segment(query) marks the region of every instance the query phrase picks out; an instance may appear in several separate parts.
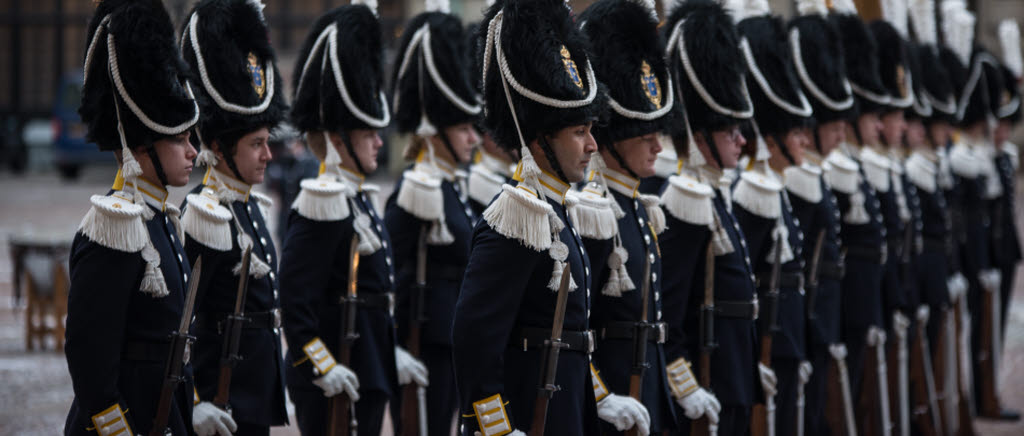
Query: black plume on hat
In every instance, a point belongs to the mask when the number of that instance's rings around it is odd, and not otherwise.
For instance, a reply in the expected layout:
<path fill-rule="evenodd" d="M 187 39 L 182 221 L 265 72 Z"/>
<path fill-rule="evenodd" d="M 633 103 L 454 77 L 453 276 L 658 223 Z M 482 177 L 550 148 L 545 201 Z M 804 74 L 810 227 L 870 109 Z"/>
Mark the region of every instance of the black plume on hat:
<path fill-rule="evenodd" d="M 833 13 L 828 16 L 839 31 L 843 46 L 847 76 L 853 89 L 859 113 L 876 112 L 883 112 L 890 99 L 881 79 L 880 74 L 878 45 L 873 35 L 864 22 L 856 15 L 848 13 Z"/>
<path fill-rule="evenodd" d="M 789 25 L 790 49 L 792 50 L 795 69 L 803 89 L 812 105 L 815 121 L 820 124 L 853 117 L 856 111 L 852 94 L 848 80 L 842 39 L 835 25 L 820 14 L 811 14 L 794 18 Z"/>
<path fill-rule="evenodd" d="M 710 131 L 721 130 L 741 123 L 752 118 L 751 102 L 745 90 L 744 76 L 746 69 L 739 47 L 739 36 L 730 16 L 719 3 L 708 0 L 688 0 L 674 8 L 664 26 L 667 38 L 669 67 L 678 79 L 677 85 L 681 90 L 690 127 L 696 131 L 706 130 Z M 684 52 L 691 68 L 688 72 L 680 51 Z"/>
<path fill-rule="evenodd" d="M 476 89 L 472 83 L 466 38 L 461 21 L 456 16 L 441 12 L 425 12 L 414 17 L 407 25 L 401 38 L 392 78 L 394 90 L 394 116 L 399 132 L 415 132 L 421 123 L 421 119 L 424 114 L 431 125 L 438 129 L 473 120 L 480 112 Z M 425 32 L 429 32 L 429 57 L 424 55 L 427 46 L 422 43 Z M 447 87 L 452 95 L 447 97 L 441 86 Z M 430 72 L 431 67 L 437 72 L 437 78 Z M 411 43 L 416 45 L 410 50 Z"/>
<path fill-rule="evenodd" d="M 586 9 L 580 16 L 579 21 L 584 32 L 590 39 L 593 50 L 592 60 L 598 81 L 606 85 L 610 99 L 620 106 L 612 104 L 607 123 L 594 127 L 593 133 L 599 144 L 608 145 L 621 140 L 641 136 L 655 132 L 667 132 L 676 125 L 677 117 L 681 115 L 680 106 L 675 104 L 671 79 L 664 57 L 664 45 L 658 33 L 657 22 L 650 9 L 633 0 L 599 0 Z"/>
<path fill-rule="evenodd" d="M 281 78 L 275 64 L 275 56 L 269 40 L 268 30 L 260 9 L 250 0 L 203 0 L 196 5 L 186 20 L 182 35 L 182 50 L 185 61 L 190 65 L 202 114 L 199 126 L 200 136 L 207 144 L 227 133 L 244 134 L 262 127 L 273 128 L 283 120 L 287 109 Z M 229 148 L 235 144 L 220 144 Z"/>
<path fill-rule="evenodd" d="M 910 107 L 914 100 L 913 82 L 917 79 L 911 75 L 909 63 L 908 43 L 888 21 L 879 19 L 871 22 L 869 28 L 875 38 L 878 48 L 879 75 L 884 89 L 890 98 L 886 111 L 902 110 Z"/>
<path fill-rule="evenodd" d="M 374 12 L 364 4 L 339 6 L 319 17 L 314 23 L 301 48 L 293 76 L 294 97 L 291 114 L 292 123 L 301 131 L 347 131 L 355 129 L 381 129 L 390 122 L 389 108 L 382 93 L 383 83 L 382 49 L 380 23 Z"/>
<path fill-rule="evenodd" d="M 744 19 L 738 25 L 739 33 L 744 36 L 751 56 L 747 59 L 748 71 L 746 80 L 755 109 L 754 118 L 762 135 L 783 134 L 794 128 L 806 127 L 811 124 L 812 109 L 809 102 L 803 93 L 793 65 L 793 60 L 789 42 L 789 35 L 781 18 L 774 16 L 762 15 Z"/>
<path fill-rule="evenodd" d="M 510 107 L 509 97 L 524 141 L 527 145 L 541 135 L 555 132 L 563 128 L 596 120 L 603 114 L 607 104 L 600 84 L 588 77 L 590 49 L 587 39 L 575 25 L 568 6 L 561 0 L 510 0 L 496 3 L 486 13 L 478 34 L 481 69 L 487 69 L 483 79 L 484 114 L 483 126 L 499 146 L 509 150 L 519 150 L 521 146 L 519 135 Z M 499 64 L 498 45 L 506 61 L 504 69 Z M 516 90 L 513 78 L 521 88 Z M 500 18 L 500 34 L 496 27 Z M 503 80 L 507 85 L 507 98 Z M 547 104 L 557 101 L 558 105 Z M 493 39 L 488 43 L 489 34 Z"/>
<path fill-rule="evenodd" d="M 79 113 L 88 128 L 87 139 L 104 151 L 119 150 L 122 145 L 118 130 L 119 118 L 127 147 L 148 146 L 158 139 L 183 133 L 192 127 L 198 119 L 198 107 L 186 89 L 188 69 L 178 50 L 171 21 L 161 2 L 157 0 L 107 0 L 99 3 L 88 28 L 87 50 L 85 56 L 85 79 Z"/>
<path fill-rule="evenodd" d="M 953 81 L 944 64 L 940 60 L 938 47 L 930 45 L 917 45 L 912 51 L 918 65 L 918 69 L 914 70 L 912 61 L 912 72 L 918 99 L 924 99 L 932 110 L 929 119 L 933 121 L 944 121 L 952 123 L 956 123 L 956 100 Z"/>

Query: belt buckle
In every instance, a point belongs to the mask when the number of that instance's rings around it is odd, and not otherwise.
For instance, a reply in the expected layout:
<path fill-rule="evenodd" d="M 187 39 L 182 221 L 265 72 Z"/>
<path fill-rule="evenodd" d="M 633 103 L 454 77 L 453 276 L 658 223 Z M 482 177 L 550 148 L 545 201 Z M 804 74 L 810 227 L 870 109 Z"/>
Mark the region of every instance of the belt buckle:
<path fill-rule="evenodd" d="M 881 244 L 880 253 L 880 264 L 884 264 L 887 263 L 888 251 L 888 247 L 886 243 Z"/>
<path fill-rule="evenodd" d="M 759 301 L 757 297 L 755 297 L 752 301 L 752 305 L 753 311 L 752 316 L 752 320 L 756 321 L 759 317 Z"/>
<path fill-rule="evenodd" d="M 664 344 L 666 340 L 667 336 L 667 326 L 665 322 L 657 322 L 656 325 L 658 334 L 657 343 L 660 344 Z"/>
<path fill-rule="evenodd" d="M 394 312 L 395 304 L 395 296 L 393 292 L 387 292 L 385 294 L 388 301 L 388 308 L 389 314 L 393 316 Z"/>
<path fill-rule="evenodd" d="M 282 324 L 281 312 L 280 308 L 275 307 L 271 311 L 273 326 L 274 329 L 280 328 Z"/>
<path fill-rule="evenodd" d="M 586 348 L 586 352 L 589 354 L 594 352 L 596 347 L 595 334 L 594 330 L 591 329 L 586 331 L 586 342 L 587 340 Z"/>

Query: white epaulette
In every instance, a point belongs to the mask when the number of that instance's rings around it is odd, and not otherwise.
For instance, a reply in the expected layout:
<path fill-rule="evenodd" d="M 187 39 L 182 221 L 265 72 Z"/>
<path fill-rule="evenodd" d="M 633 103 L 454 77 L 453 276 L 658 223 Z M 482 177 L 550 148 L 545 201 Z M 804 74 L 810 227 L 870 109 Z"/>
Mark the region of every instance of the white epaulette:
<path fill-rule="evenodd" d="M 745 171 L 740 174 L 740 179 L 733 192 L 733 202 L 741 206 L 748 211 L 762 218 L 775 219 L 781 216 L 782 210 L 780 193 L 783 187 L 773 176 L 764 174 L 758 171 Z"/>
<path fill-rule="evenodd" d="M 958 176 L 966 178 L 976 178 L 980 174 L 981 168 L 981 163 L 979 158 L 973 150 L 968 146 L 962 143 L 958 143 L 949 150 L 949 159 L 951 170 Z"/>
<path fill-rule="evenodd" d="M 837 150 L 833 152 L 826 158 L 827 170 L 825 173 L 825 179 L 833 189 L 841 193 L 849 195 L 859 190 L 860 177 L 857 162 Z"/>
<path fill-rule="evenodd" d="M 347 198 L 352 195 L 352 190 L 343 183 L 333 180 L 333 177 L 326 173 L 314 179 L 305 179 L 300 182 L 301 190 L 291 206 L 298 213 L 305 218 L 316 221 L 339 221 L 347 218 L 351 213 Z"/>
<path fill-rule="evenodd" d="M 937 188 L 937 167 L 935 163 L 919 153 L 913 153 L 906 161 L 906 174 L 909 181 L 914 184 L 917 188 L 929 193 L 934 193 Z"/>
<path fill-rule="evenodd" d="M 499 194 L 505 181 L 504 177 L 492 171 L 482 164 L 475 164 L 470 166 L 470 170 L 468 178 L 468 197 L 480 204 L 488 205 L 495 196 Z"/>
<path fill-rule="evenodd" d="M 606 240 L 615 236 L 618 232 L 617 217 L 612 205 L 613 199 L 604 197 L 594 191 L 601 190 L 600 186 L 592 182 L 582 191 L 569 190 L 566 194 L 566 202 L 569 206 L 568 211 L 573 227 L 577 230 L 581 237 L 598 240 Z"/>
<path fill-rule="evenodd" d="M 227 251 L 232 248 L 231 227 L 230 223 L 233 218 L 231 212 L 216 199 L 205 194 L 190 194 L 185 197 L 187 206 L 181 220 L 185 233 L 201 244 L 214 250 L 221 251 Z"/>
<path fill-rule="evenodd" d="M 143 217 L 146 206 L 137 204 L 114 195 L 93 195 L 90 199 L 92 206 L 83 218 L 78 229 L 90 240 L 108 248 L 129 253 L 140 252 L 149 243 L 149 233 L 143 221 Z"/>
<path fill-rule="evenodd" d="M 1011 165 L 1015 173 L 1019 168 L 1020 164 L 1019 159 L 1019 149 L 1017 145 L 1011 142 L 1003 142 L 1002 148 L 1003 152 L 1009 156 Z"/>
<path fill-rule="evenodd" d="M 429 221 L 441 219 L 444 215 L 444 200 L 441 186 L 442 182 L 441 178 L 414 168 L 403 172 L 402 178 L 403 181 L 396 198 L 396 204 L 405 211 L 422 220 Z"/>
<path fill-rule="evenodd" d="M 819 167 L 806 164 L 805 165 L 788 167 L 784 171 L 784 182 L 786 190 L 799 198 L 812 204 L 817 204 L 822 200 L 823 196 L 820 178 L 823 170 Z"/>
<path fill-rule="evenodd" d="M 668 184 L 661 197 L 661 203 L 669 214 L 683 222 L 696 225 L 711 225 L 714 221 L 714 209 L 712 201 L 715 193 L 710 186 L 690 177 L 682 175 L 668 177 Z"/>
<path fill-rule="evenodd" d="M 483 213 L 483 217 L 490 227 L 504 237 L 516 240 L 528 247 L 539 252 L 550 249 L 552 243 L 550 215 L 554 212 L 552 207 L 545 200 L 539 199 L 534 191 L 524 186 L 512 186 L 504 183 L 501 192 L 487 208 Z"/>
<path fill-rule="evenodd" d="M 890 178 L 890 172 L 892 164 L 891 160 L 886 156 L 880 154 L 869 148 L 865 147 L 861 152 L 860 156 L 865 177 L 875 190 L 883 193 L 888 192 L 891 187 Z"/>

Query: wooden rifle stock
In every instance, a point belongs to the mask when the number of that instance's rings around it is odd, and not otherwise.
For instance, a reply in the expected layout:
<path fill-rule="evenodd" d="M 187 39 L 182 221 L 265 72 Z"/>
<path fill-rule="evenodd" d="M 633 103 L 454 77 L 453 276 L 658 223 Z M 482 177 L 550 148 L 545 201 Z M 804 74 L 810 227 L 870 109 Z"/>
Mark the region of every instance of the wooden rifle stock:
<path fill-rule="evenodd" d="M 958 375 L 957 394 L 959 398 L 957 411 L 959 426 L 956 433 L 957 436 L 972 436 L 976 435 L 973 425 L 974 415 L 973 411 L 972 372 L 969 362 L 970 357 L 968 347 L 960 347 L 961 341 L 969 332 L 969 318 L 967 318 L 966 296 L 962 294 L 955 304 L 956 333 L 957 377 Z"/>
<path fill-rule="evenodd" d="M 234 367 L 241 358 L 238 351 L 243 323 L 247 321 L 244 315 L 244 309 L 250 268 L 251 254 L 251 246 L 243 251 L 241 268 L 239 272 L 239 280 L 234 311 L 225 321 L 223 332 L 224 337 L 222 345 L 217 390 L 213 404 L 223 410 L 230 411 L 229 398 L 231 381 Z"/>
<path fill-rule="evenodd" d="M 416 281 L 409 298 L 409 323 L 406 344 L 406 350 L 412 357 L 419 358 L 421 353 L 420 347 L 421 337 L 421 326 L 425 318 L 423 308 L 426 289 L 426 260 L 427 254 L 426 239 L 429 228 L 425 223 L 421 228 L 417 246 Z M 421 387 L 414 382 L 411 382 L 402 387 L 401 407 L 400 412 L 401 436 L 426 436 L 426 425 L 425 407 L 420 396 Z"/>
<path fill-rule="evenodd" d="M 192 316 L 202 265 L 202 256 L 199 255 L 192 267 L 192 274 L 189 281 L 184 308 L 178 329 L 171 334 L 170 348 L 164 371 L 164 376 L 155 414 L 149 436 L 164 436 L 168 431 L 167 427 L 175 390 L 180 382 L 184 381 L 183 371 L 185 354 L 189 344 L 195 339 L 188 334 L 191 323 Z"/>
<path fill-rule="evenodd" d="M 340 299 L 342 303 L 342 317 L 340 324 L 339 347 L 336 359 L 337 364 L 350 368 L 351 358 L 351 349 L 354 342 L 359 336 L 356 330 L 355 320 L 358 307 L 358 293 L 357 278 L 360 255 L 358 251 L 359 236 L 356 232 L 353 236 L 350 248 L 350 266 L 347 289 L 342 295 Z M 358 425 L 355 417 L 354 404 L 346 393 L 342 392 L 328 399 L 328 436 L 356 436 Z"/>
<path fill-rule="evenodd" d="M 556 384 L 556 376 L 560 350 L 569 346 L 561 340 L 564 322 L 570 279 L 570 265 L 566 262 L 562 272 L 561 280 L 556 299 L 556 305 L 553 317 L 552 331 L 550 339 L 545 342 L 542 357 L 538 394 L 534 406 L 534 412 L 530 429 L 529 436 L 543 436 L 545 431 L 548 406 L 550 399 L 559 388 Z"/>
<path fill-rule="evenodd" d="M 911 383 L 914 389 L 912 414 L 917 426 L 917 430 L 921 436 L 937 436 L 941 433 L 937 398 L 935 392 L 935 386 L 931 366 L 930 350 L 927 341 L 927 323 L 919 318 L 917 326 L 916 336 L 910 351 L 910 373 Z"/>
<path fill-rule="evenodd" d="M 769 289 L 765 296 L 767 317 L 761 333 L 759 363 L 767 367 L 771 367 L 772 342 L 774 333 L 778 328 L 777 323 L 779 299 L 779 283 L 781 272 L 781 237 L 777 236 L 774 241 L 775 250 L 771 273 Z M 751 432 L 752 436 L 774 436 L 774 397 L 765 391 L 765 402 L 755 404 L 752 411 Z"/>
<path fill-rule="evenodd" d="M 700 355 L 698 376 L 700 385 L 705 389 L 711 390 L 711 355 L 717 344 L 715 340 L 714 329 L 714 259 L 713 243 L 709 243 L 706 249 L 706 253 L 704 291 L 704 299 L 700 314 L 701 318 L 700 323 L 701 354 Z M 711 436 L 713 425 L 705 415 L 691 422 L 690 436 Z"/>

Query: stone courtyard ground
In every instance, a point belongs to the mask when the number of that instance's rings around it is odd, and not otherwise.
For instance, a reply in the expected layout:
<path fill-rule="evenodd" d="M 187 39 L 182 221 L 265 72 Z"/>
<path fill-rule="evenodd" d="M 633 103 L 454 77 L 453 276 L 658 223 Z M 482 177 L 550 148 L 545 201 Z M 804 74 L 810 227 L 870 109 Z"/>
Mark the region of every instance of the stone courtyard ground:
<path fill-rule="evenodd" d="M 114 167 L 97 166 L 84 169 L 81 179 L 72 183 L 60 181 L 55 174 L 39 174 L 17 177 L 0 172 L 0 435 L 48 436 L 62 433 L 64 420 L 73 396 L 65 359 L 62 354 L 51 351 L 26 351 L 24 334 L 26 313 L 23 306 L 13 305 L 12 266 L 9 242 L 11 237 L 34 235 L 70 239 L 80 219 L 87 209 L 89 195 L 105 193 L 113 179 Z M 1020 279 L 1023 272 L 1018 274 L 1013 300 L 1009 313 L 1008 328 L 999 377 L 1002 399 L 1007 407 L 1019 410 L 1024 409 L 1024 280 Z M 979 435 L 1024 435 L 1024 423 L 1003 423 L 979 420 L 976 426 Z M 293 426 L 273 429 L 272 434 L 278 436 L 299 434 Z M 185 189 L 171 192 L 171 199 L 177 203 L 184 197 Z M 1024 211 L 1019 208 L 1024 202 L 1018 201 L 1017 222 L 1024 223 Z M 382 200 L 390 190 L 390 185 L 383 182 Z M 199 181 L 201 174 L 194 174 L 192 186 Z"/>

